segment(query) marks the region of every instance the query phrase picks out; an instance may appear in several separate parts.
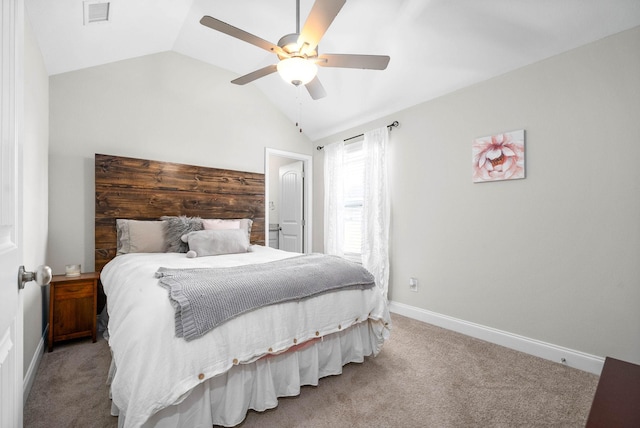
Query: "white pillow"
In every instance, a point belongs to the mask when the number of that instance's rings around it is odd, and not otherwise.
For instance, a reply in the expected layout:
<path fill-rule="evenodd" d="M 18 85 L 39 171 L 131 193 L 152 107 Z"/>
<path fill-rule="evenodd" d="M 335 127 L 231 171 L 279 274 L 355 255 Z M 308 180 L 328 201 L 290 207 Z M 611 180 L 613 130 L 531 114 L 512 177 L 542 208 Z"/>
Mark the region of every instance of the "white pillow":
<path fill-rule="evenodd" d="M 249 251 L 249 241 L 246 232 L 242 229 L 225 229 L 221 230 L 204 230 L 191 232 L 182 236 L 182 241 L 188 243 L 189 249 L 187 253 L 187 257 L 191 258 L 217 255 L 243 253 Z"/>
<path fill-rule="evenodd" d="M 235 229 L 235 225 L 239 223 L 239 228 L 246 231 L 249 242 L 251 241 L 251 232 L 253 220 L 249 219 L 203 219 L 202 223 L 205 230 Z"/>
<path fill-rule="evenodd" d="M 241 229 L 240 220 L 235 220 L 213 219 L 203 219 L 202 221 L 205 230 L 220 230 L 237 229 Z"/>

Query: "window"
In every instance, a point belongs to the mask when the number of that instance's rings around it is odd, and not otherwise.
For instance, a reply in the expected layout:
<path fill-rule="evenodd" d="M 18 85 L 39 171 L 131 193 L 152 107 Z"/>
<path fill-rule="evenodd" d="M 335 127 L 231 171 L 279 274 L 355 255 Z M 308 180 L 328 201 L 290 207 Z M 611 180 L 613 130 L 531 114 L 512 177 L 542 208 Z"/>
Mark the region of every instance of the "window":
<path fill-rule="evenodd" d="M 365 162 L 362 140 L 345 146 L 344 161 L 344 209 L 343 213 L 344 231 L 343 252 L 345 257 L 356 262 L 361 262 L 362 232 L 363 199 L 364 195 L 364 168 Z"/>

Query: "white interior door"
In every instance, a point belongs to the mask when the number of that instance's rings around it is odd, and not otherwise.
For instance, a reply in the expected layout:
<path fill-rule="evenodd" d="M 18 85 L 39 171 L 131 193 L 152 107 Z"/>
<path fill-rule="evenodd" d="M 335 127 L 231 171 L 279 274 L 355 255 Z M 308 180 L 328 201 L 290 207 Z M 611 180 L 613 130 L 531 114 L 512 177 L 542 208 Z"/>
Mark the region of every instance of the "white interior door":
<path fill-rule="evenodd" d="M 22 376 L 22 304 L 17 285 L 19 249 L 12 236 L 14 228 L 8 225 L 0 225 L 0 232 L 0 427 L 5 428 L 22 427 L 22 391 L 23 387 Z"/>
<path fill-rule="evenodd" d="M 22 73 L 23 5 L 21 0 L 2 0 L 0 11 L 1 34 L 0 65 L 0 194 L 0 428 L 22 427 L 23 382 L 22 363 L 22 300 L 17 286 L 18 269 L 22 258 L 20 221 L 21 217 L 20 197 L 21 187 L 21 161 L 19 152 L 22 120 Z"/>
<path fill-rule="evenodd" d="M 303 252 L 304 220 L 303 211 L 304 202 L 303 187 L 304 173 L 302 160 L 280 167 L 279 172 L 280 189 L 279 216 L 280 233 L 279 240 L 279 249 L 291 252 Z"/>

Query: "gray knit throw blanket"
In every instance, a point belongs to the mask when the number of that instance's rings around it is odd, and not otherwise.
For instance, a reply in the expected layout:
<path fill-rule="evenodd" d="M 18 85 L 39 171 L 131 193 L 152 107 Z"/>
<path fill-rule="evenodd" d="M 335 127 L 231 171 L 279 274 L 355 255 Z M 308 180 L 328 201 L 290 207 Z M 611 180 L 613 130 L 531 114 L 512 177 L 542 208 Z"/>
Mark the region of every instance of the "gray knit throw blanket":
<path fill-rule="evenodd" d="M 189 341 L 201 336 L 213 328 L 238 315 L 268 305 L 307 298 L 323 293 L 348 288 L 366 289 L 375 286 L 375 280 L 371 273 L 361 266 L 357 264 L 338 257 L 321 254 L 309 254 L 272 262 L 227 268 L 208 268 L 174 269 L 161 267 L 156 273 L 160 285 L 168 289 L 170 300 L 175 310 L 175 322 L 176 336 Z"/>

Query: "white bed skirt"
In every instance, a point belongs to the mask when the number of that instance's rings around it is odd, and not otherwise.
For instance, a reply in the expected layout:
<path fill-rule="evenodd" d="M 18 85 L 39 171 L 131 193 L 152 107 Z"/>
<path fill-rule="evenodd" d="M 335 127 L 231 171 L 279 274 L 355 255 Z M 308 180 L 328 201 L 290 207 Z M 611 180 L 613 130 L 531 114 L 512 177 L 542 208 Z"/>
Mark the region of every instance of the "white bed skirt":
<path fill-rule="evenodd" d="M 294 396 L 299 395 L 301 385 L 318 385 L 318 381 L 321 377 L 342 374 L 342 366 L 351 362 L 363 362 L 365 356 L 376 355 L 381 350 L 383 342 L 380 331 L 383 327 L 380 322 L 369 320 L 357 324 L 346 330 L 329 335 L 295 352 L 290 352 L 261 359 L 252 363 L 234 366 L 227 372 L 205 381 L 192 390 L 181 401 L 154 414 L 143 426 L 161 428 L 210 428 L 214 425 L 235 426 L 244 420 L 248 410 L 263 411 L 277 406 L 279 397 Z M 117 407 L 112 402 L 112 415 L 119 416 L 118 423 L 119 428 L 123 428 L 126 415 L 119 412 Z M 113 359 L 107 383 L 108 385 L 116 372 Z"/>

